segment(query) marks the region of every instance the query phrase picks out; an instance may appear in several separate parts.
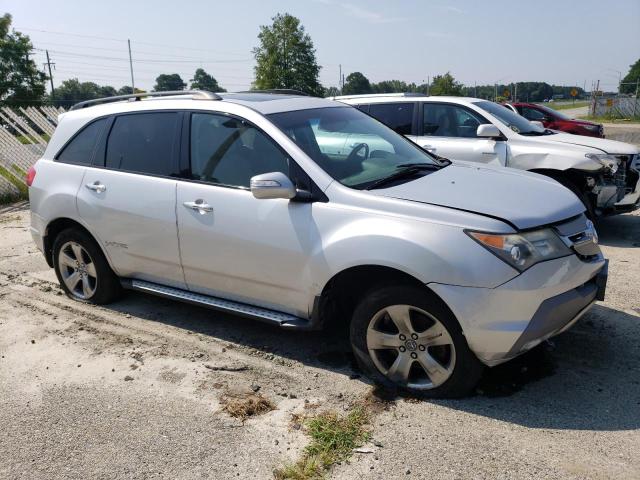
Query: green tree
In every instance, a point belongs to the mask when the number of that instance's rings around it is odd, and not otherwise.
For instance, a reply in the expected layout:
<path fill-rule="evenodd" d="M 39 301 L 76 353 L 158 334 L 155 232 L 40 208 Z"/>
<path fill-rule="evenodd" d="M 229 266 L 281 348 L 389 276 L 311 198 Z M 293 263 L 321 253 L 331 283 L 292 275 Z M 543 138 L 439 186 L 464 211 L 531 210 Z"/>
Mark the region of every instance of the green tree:
<path fill-rule="evenodd" d="M 202 68 L 198 68 L 195 73 L 193 79 L 190 80 L 191 84 L 190 88 L 193 89 L 203 90 L 213 92 L 226 92 L 226 90 L 220 86 L 215 78 L 209 74 Z"/>
<path fill-rule="evenodd" d="M 330 86 L 332 87 L 324 88 L 324 97 L 331 97 L 338 96 L 341 94 L 339 89 L 334 86 Z"/>
<path fill-rule="evenodd" d="M 256 64 L 254 68 L 255 78 L 252 86 L 256 89 L 293 89 L 302 91 L 312 95 L 321 96 L 324 92 L 318 80 L 320 68 L 317 64 L 313 42 L 297 18 L 286 13 L 279 14 L 272 18 L 273 22 L 271 26 L 261 26 L 258 36 L 260 45 L 254 48 L 252 52 L 256 60 Z"/>
<path fill-rule="evenodd" d="M 640 78 L 640 59 L 630 66 L 630 69 L 626 76 L 622 80 L 621 93 L 636 93 L 636 89 Z"/>
<path fill-rule="evenodd" d="M 430 87 L 430 95 L 463 96 L 463 85 L 455 80 L 455 79 L 448 71 L 446 74 L 435 76 Z"/>
<path fill-rule="evenodd" d="M 50 100 L 57 106 L 69 107 L 79 102 L 103 97 L 101 87 L 95 83 L 91 82 L 81 82 L 76 78 L 72 79 L 66 80 L 55 90 L 55 97 Z"/>
<path fill-rule="evenodd" d="M 35 63 L 29 56 L 33 47 L 29 38 L 14 30 L 10 32 L 12 17 L 8 13 L 0 18 L 0 102 L 10 106 L 33 105 L 42 102 L 45 95 L 45 84 L 47 77 L 44 73 L 38 70 Z"/>
<path fill-rule="evenodd" d="M 153 89 L 155 91 L 173 91 L 184 90 L 187 85 L 183 81 L 179 74 L 175 73 L 176 74 L 160 74 L 156 79 L 156 84 Z"/>
<path fill-rule="evenodd" d="M 372 87 L 368 79 L 360 72 L 353 72 L 346 77 L 346 81 L 343 87 L 342 93 L 346 95 L 365 94 L 373 92 Z"/>

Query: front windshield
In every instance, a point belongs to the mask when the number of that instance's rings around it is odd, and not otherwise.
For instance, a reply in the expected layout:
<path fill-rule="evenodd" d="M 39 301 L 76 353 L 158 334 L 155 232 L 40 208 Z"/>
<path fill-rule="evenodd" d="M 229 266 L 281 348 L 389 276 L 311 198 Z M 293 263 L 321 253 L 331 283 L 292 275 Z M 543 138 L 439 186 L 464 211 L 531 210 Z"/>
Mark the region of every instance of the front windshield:
<path fill-rule="evenodd" d="M 408 164 L 416 164 L 438 165 L 437 161 L 414 144 L 376 120 L 355 108 L 346 107 L 331 107 L 270 114 L 268 118 L 296 143 L 299 147 L 334 179 L 349 187 L 362 189 L 397 171 L 398 167 Z"/>
<path fill-rule="evenodd" d="M 522 135 L 533 134 L 543 134 L 545 129 L 532 124 L 528 120 L 502 105 L 488 101 L 481 101 L 479 102 L 474 102 L 475 105 L 491 114 L 513 131 Z"/>
<path fill-rule="evenodd" d="M 553 117 L 554 116 L 559 118 L 563 120 L 570 120 L 572 119 L 568 116 L 560 112 L 542 105 L 538 105 L 538 108 L 549 115 Z"/>

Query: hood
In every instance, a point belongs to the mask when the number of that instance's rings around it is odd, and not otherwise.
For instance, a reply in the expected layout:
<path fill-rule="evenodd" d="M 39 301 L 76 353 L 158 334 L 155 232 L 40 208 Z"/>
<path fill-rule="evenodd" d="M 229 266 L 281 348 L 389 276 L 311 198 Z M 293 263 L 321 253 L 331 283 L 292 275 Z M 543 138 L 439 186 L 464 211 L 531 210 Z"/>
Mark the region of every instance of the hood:
<path fill-rule="evenodd" d="M 623 142 L 586 136 L 563 133 L 557 133 L 557 134 L 539 137 L 535 137 L 551 142 L 569 144 L 593 148 L 605 153 L 618 154 L 635 154 L 640 153 L 640 150 L 634 145 Z"/>
<path fill-rule="evenodd" d="M 593 122 L 587 120 L 583 120 L 573 118 L 569 120 L 563 120 L 565 121 L 572 122 L 570 123 L 575 124 L 583 126 L 601 126 L 601 124 Z"/>
<path fill-rule="evenodd" d="M 500 219 L 520 229 L 527 229 L 564 220 L 584 212 L 584 206 L 572 192 L 553 180 L 543 176 L 509 168 L 480 166 L 471 163 L 455 162 L 449 166 L 415 180 L 387 188 L 376 189 L 369 192 L 377 195 L 447 207 L 471 212 Z"/>

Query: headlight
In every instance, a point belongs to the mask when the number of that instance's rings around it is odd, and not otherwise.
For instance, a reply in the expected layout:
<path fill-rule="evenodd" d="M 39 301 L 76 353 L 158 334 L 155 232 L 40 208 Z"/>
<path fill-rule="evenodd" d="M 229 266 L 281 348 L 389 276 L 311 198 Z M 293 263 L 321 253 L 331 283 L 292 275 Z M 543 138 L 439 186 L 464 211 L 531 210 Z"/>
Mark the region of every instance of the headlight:
<path fill-rule="evenodd" d="M 535 264 L 543 261 L 570 255 L 571 251 L 551 229 L 540 230 L 516 234 L 494 234 L 472 231 L 465 231 L 469 236 L 504 261 L 518 270 L 523 271 Z"/>
<path fill-rule="evenodd" d="M 599 131 L 600 127 L 599 125 L 583 125 L 581 126 L 590 131 Z"/>
<path fill-rule="evenodd" d="M 594 160 L 600 163 L 608 170 L 612 173 L 616 173 L 618 169 L 619 165 L 619 159 L 612 155 L 606 154 L 595 154 L 589 153 L 584 156 L 588 158 Z"/>

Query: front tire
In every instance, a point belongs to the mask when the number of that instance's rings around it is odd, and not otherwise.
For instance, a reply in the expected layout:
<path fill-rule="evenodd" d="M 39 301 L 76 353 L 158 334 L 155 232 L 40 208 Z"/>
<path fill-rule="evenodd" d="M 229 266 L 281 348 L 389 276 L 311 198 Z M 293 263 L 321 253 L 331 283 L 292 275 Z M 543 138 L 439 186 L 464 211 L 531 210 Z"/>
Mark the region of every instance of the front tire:
<path fill-rule="evenodd" d="M 59 233 L 53 244 L 53 260 L 55 272 L 62 288 L 69 297 L 75 300 L 87 303 L 104 304 L 114 301 L 121 295 L 122 288 L 117 277 L 111 269 L 98 245 L 89 234 L 77 228 L 69 228 Z"/>
<path fill-rule="evenodd" d="M 366 374 L 376 382 L 384 386 L 406 390 L 412 394 L 427 398 L 456 398 L 469 394 L 477 384 L 484 369 L 468 346 L 458 322 L 446 306 L 432 293 L 420 288 L 407 286 L 377 288 L 369 292 L 355 309 L 351 324 L 351 342 L 357 361 Z"/>

